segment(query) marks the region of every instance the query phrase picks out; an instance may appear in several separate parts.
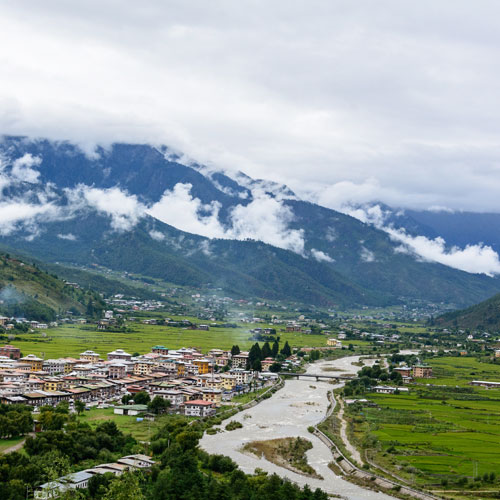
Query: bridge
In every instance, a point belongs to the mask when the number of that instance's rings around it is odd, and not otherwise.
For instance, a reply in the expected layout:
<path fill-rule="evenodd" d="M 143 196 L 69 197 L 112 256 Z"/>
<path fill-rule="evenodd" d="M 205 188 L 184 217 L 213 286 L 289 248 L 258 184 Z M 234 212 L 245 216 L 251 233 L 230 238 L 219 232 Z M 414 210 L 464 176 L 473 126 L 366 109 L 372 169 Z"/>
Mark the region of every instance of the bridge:
<path fill-rule="evenodd" d="M 315 374 L 300 373 L 284 372 L 279 372 L 278 375 L 283 376 L 294 377 L 298 379 L 300 378 L 298 377 L 315 378 L 317 382 L 321 379 L 340 381 L 341 380 L 351 380 L 355 376 L 341 375 Z"/>

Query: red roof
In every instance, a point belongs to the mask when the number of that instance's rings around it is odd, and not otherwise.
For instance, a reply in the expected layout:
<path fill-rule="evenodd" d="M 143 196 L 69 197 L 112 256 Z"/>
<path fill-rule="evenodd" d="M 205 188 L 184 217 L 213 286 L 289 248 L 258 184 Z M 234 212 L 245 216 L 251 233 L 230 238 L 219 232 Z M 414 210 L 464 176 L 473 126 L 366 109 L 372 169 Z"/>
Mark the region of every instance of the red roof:
<path fill-rule="evenodd" d="M 215 403 L 211 402 L 202 400 L 190 400 L 192 401 L 187 401 L 183 404 L 188 405 L 206 406 L 212 405 Z"/>

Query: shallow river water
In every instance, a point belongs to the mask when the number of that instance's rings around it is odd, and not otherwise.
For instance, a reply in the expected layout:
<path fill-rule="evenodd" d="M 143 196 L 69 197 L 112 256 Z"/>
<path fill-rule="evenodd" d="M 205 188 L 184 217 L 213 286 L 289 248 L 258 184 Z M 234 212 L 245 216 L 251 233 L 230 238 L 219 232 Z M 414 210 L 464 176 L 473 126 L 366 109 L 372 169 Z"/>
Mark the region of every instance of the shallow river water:
<path fill-rule="evenodd" d="M 244 472 L 251 473 L 257 468 L 285 477 L 302 486 L 307 484 L 314 489 L 318 487 L 330 494 L 335 494 L 350 500 L 388 500 L 394 498 L 388 495 L 367 490 L 344 480 L 328 468 L 328 464 L 333 459 L 330 450 L 315 436 L 307 431 L 308 426 L 319 423 L 325 415 L 328 405 L 327 392 L 335 387 L 326 382 L 318 382 L 314 379 L 286 380 L 285 386 L 270 398 L 251 408 L 235 415 L 232 419 L 242 423 L 243 428 L 232 431 L 225 431 L 212 435 L 205 434 L 201 441 L 201 447 L 210 453 L 227 455 L 237 463 Z M 308 478 L 278 466 L 262 458 L 241 451 L 242 447 L 250 441 L 299 436 L 312 441 L 313 448 L 307 452 L 308 462 L 324 479 Z M 336 374 L 335 372 L 323 371 L 324 367 L 340 369 L 342 374 L 356 373 L 360 368 L 351 363 L 358 361 L 359 357 L 354 356 L 332 361 L 321 361 L 309 366 L 306 373 L 317 374 Z"/>

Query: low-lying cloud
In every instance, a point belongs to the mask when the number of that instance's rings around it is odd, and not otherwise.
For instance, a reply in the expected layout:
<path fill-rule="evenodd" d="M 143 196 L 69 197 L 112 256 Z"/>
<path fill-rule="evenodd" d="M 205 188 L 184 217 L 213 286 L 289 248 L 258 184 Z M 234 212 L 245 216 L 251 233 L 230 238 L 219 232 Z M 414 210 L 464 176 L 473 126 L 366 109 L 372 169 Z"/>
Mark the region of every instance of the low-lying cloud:
<path fill-rule="evenodd" d="M 136 196 L 128 194 L 117 187 L 106 189 L 91 188 L 87 186 L 79 186 L 73 193 L 73 197 L 82 197 L 89 206 L 95 209 L 99 212 L 111 216 L 111 227 L 117 231 L 127 231 L 133 228 L 144 214 L 146 209 L 145 205 L 139 202 Z"/>
<path fill-rule="evenodd" d="M 282 202 L 270 196 L 260 189 L 254 190 L 252 202 L 245 204 L 238 204 L 230 210 L 227 226 L 222 224 L 219 217 L 220 205 L 217 201 L 206 205 L 191 194 L 192 185 L 179 183 L 171 190 L 167 190 L 159 201 L 146 210 L 148 214 L 181 230 L 211 238 L 233 239 L 242 240 L 250 239 L 262 241 L 277 247 L 287 249 L 300 254 L 304 252 L 304 236 L 302 230 L 292 229 L 289 226 L 294 217 L 291 209 Z"/>
<path fill-rule="evenodd" d="M 397 252 L 409 253 L 423 260 L 440 263 L 450 267 L 471 273 L 480 274 L 485 274 L 489 276 L 500 274 L 500 257 L 490 246 L 481 244 L 467 245 L 464 249 L 457 246 L 448 247 L 445 240 L 441 237 L 433 239 L 420 235 L 410 235 L 404 229 L 395 227 L 387 223 L 389 212 L 383 209 L 378 205 L 374 206 L 345 209 L 348 214 L 366 223 L 371 224 L 387 233 L 393 241 L 401 243 L 400 247 L 396 248 Z"/>
<path fill-rule="evenodd" d="M 324 252 L 316 249 L 311 249 L 311 254 L 315 260 L 316 259 L 319 262 L 334 262 L 334 259 Z"/>

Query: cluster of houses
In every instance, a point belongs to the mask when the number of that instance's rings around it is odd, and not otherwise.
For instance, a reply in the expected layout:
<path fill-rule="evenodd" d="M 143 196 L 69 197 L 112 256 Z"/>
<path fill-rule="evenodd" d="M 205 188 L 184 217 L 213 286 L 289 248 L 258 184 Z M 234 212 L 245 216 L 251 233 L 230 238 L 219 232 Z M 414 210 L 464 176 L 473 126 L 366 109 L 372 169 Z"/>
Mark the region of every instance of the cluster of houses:
<path fill-rule="evenodd" d="M 9 345 L 0 348 L 0 401 L 5 404 L 21 403 L 35 406 L 56 405 L 62 401 L 72 402 L 79 400 L 87 403 L 119 400 L 123 395 L 146 391 L 152 398 L 158 396 L 169 401 L 173 411 L 194 416 L 205 416 L 213 413 L 222 401 L 231 399 L 234 395 L 249 391 L 251 386 L 261 385 L 277 376 L 273 373 L 265 372 L 274 361 L 270 358 L 262 361 L 264 374 L 247 370 L 248 353 L 242 352 L 234 356 L 228 351 L 213 349 L 205 354 L 194 348 L 184 348 L 172 350 L 160 345 L 154 346 L 148 354 L 133 356 L 120 348 L 108 353 L 105 360 L 97 353 L 91 350 L 83 351 L 78 358 L 42 359 L 32 354 L 22 357 L 19 348 Z M 122 411 L 128 414 L 135 409 L 131 407 Z M 147 409 L 136 409 L 138 415 Z"/>
<path fill-rule="evenodd" d="M 11 330 L 15 328 L 15 323 L 24 324 L 28 325 L 31 329 L 46 329 L 50 326 L 57 326 L 57 322 L 53 322 L 49 324 L 41 323 L 37 321 L 31 321 L 24 318 L 11 318 L 0 316 L 0 326 L 6 330 Z"/>
<path fill-rule="evenodd" d="M 155 463 L 150 457 L 140 454 L 121 457 L 117 462 L 111 463 L 101 464 L 91 468 L 64 476 L 50 482 L 42 484 L 34 493 L 35 500 L 45 500 L 58 497 L 70 490 L 83 489 L 87 488 L 90 480 L 93 476 L 108 473 L 119 476 L 125 472 L 138 470 L 145 471 L 150 470 Z"/>

